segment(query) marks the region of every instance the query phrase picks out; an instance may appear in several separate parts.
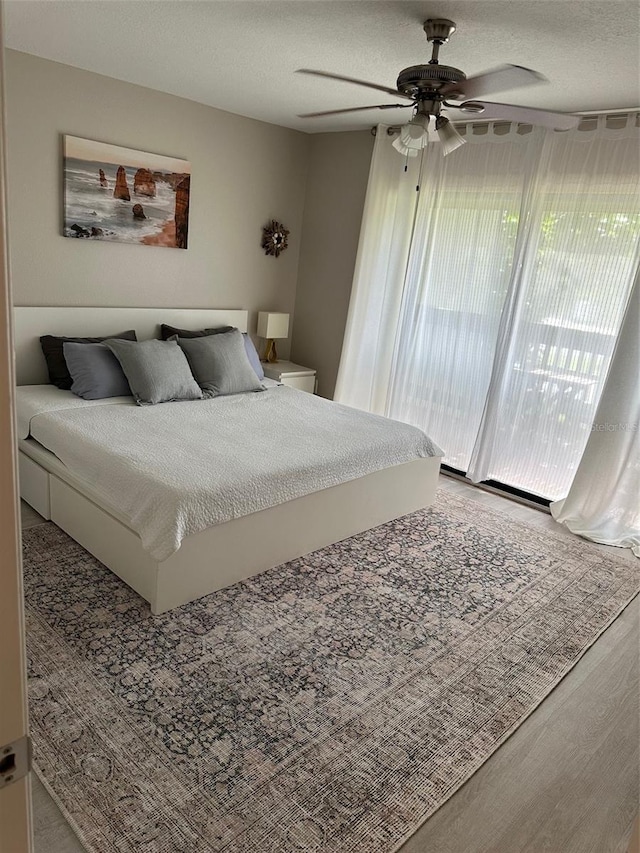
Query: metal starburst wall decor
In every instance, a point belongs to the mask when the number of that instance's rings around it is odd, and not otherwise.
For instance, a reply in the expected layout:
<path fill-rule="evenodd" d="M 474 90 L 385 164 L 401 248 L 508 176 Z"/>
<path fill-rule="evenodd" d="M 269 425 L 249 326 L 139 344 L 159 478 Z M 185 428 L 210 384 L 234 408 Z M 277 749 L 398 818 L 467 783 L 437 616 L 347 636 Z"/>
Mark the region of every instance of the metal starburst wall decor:
<path fill-rule="evenodd" d="M 272 219 L 268 226 L 264 226 L 261 246 L 265 251 L 265 255 L 272 255 L 277 258 L 288 246 L 288 237 L 290 232 L 280 223 Z"/>

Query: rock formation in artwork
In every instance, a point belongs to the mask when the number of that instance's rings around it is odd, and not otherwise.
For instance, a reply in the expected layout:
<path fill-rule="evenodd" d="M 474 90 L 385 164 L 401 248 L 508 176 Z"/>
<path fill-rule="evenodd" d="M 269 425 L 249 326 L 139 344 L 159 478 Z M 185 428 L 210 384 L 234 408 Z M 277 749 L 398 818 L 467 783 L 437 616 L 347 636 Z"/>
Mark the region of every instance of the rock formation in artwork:
<path fill-rule="evenodd" d="M 99 169 L 99 178 L 100 186 L 103 188 L 108 188 L 108 183 L 104 172 L 103 169 Z"/>
<path fill-rule="evenodd" d="M 177 190 L 177 186 L 187 177 L 190 177 L 185 173 L 166 173 L 159 171 L 154 171 L 152 174 L 153 179 L 158 183 L 163 182 L 169 184 L 174 192 Z"/>
<path fill-rule="evenodd" d="M 92 237 L 100 237 L 104 236 L 104 232 L 103 229 L 98 227 L 92 226 L 91 228 L 91 232 L 90 232 Z"/>
<path fill-rule="evenodd" d="M 156 197 L 156 182 L 153 174 L 149 169 L 141 168 L 137 170 L 134 179 L 134 194 L 146 196 L 152 198 Z"/>
<path fill-rule="evenodd" d="M 186 249 L 187 245 L 189 205 L 190 177 L 186 175 L 181 182 L 177 185 L 175 203 L 175 232 L 176 247 Z"/>
<path fill-rule="evenodd" d="M 143 206 L 138 203 L 133 205 L 132 212 L 135 219 L 143 220 L 147 218 L 144 212 Z"/>
<path fill-rule="evenodd" d="M 126 201 L 130 201 L 130 194 L 127 182 L 126 173 L 124 167 L 119 166 L 117 172 L 115 189 L 114 190 L 114 198 Z"/>

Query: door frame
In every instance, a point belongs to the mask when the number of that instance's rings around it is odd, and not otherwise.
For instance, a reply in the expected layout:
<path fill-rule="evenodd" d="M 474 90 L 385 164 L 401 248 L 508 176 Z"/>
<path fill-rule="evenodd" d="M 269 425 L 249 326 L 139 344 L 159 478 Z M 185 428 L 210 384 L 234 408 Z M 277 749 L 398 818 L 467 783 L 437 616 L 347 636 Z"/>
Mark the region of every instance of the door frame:
<path fill-rule="evenodd" d="M 9 265 L 6 196 L 7 180 L 5 131 L 6 117 L 3 22 L 4 3 L 0 0 L 0 326 L 2 332 L 0 344 L 0 494 L 0 537 L 3 559 L 0 574 L 0 713 L 0 747 L 24 739 L 28 732 L 28 719 L 20 525 L 20 511 L 17 468 L 15 416 L 15 385 L 12 326 L 12 305 Z M 23 777 L 0 788 L 0 849 L 14 853 L 31 853 L 33 849 L 30 772 Z"/>

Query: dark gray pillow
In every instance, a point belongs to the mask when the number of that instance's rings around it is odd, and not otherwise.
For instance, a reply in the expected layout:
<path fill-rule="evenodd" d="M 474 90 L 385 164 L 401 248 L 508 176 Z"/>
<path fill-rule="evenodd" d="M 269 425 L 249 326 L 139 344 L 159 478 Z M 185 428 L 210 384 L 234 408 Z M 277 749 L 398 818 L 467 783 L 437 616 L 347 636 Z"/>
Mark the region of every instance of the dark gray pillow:
<path fill-rule="evenodd" d="M 41 348 L 47 365 L 50 382 L 60 388 L 66 390 L 71 389 L 72 379 L 70 375 L 64 358 L 63 347 L 64 342 L 87 343 L 95 343 L 102 342 L 108 339 L 123 339 L 136 341 L 136 334 L 134 329 L 119 333 L 100 337 L 66 337 L 47 335 L 40 337 Z"/>
<path fill-rule="evenodd" d="M 213 334 L 225 333 L 233 329 L 233 326 L 224 326 L 199 330 L 188 330 L 182 329 L 163 323 L 161 326 L 161 336 L 164 341 L 176 336 L 183 338 L 193 338 L 207 336 Z"/>
<path fill-rule="evenodd" d="M 178 343 L 185 353 L 194 376 L 206 397 L 229 395 L 250 391 L 260 391 L 264 389 L 248 359 L 242 335 L 236 328 L 226 333 L 188 339 L 178 338 Z"/>
<path fill-rule="evenodd" d="M 150 405 L 172 401 L 202 399 L 202 392 L 192 375 L 186 358 L 180 347 L 172 341 L 149 340 L 136 343 L 111 339 L 104 342 L 115 355 L 120 363 L 137 403 L 141 405 Z"/>
<path fill-rule="evenodd" d="M 64 358 L 70 375 L 72 379 L 71 391 L 76 395 L 85 399 L 100 399 L 119 396 L 131 396 L 131 390 L 129 384 L 118 360 L 111 350 L 105 345 L 101 343 L 85 343 L 63 342 L 63 348 Z"/>

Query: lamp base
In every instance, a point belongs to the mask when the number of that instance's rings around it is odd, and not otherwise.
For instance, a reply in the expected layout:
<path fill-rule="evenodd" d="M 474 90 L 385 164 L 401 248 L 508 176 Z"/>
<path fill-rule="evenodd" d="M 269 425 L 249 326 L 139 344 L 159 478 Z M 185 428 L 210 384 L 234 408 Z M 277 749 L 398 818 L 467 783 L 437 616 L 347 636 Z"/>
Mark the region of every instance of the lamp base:
<path fill-rule="evenodd" d="M 263 361 L 271 363 L 274 363 L 278 361 L 275 340 L 270 338 L 267 342 L 263 358 Z"/>

